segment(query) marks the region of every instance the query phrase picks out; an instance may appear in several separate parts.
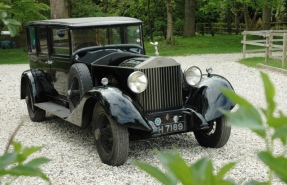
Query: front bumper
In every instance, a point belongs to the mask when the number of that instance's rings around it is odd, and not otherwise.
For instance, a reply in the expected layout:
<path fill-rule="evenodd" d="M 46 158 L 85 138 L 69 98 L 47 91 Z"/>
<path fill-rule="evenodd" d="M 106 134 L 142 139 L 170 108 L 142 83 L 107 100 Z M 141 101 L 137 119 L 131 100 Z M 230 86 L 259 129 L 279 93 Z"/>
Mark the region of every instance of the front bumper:
<path fill-rule="evenodd" d="M 148 114 L 147 118 L 148 122 L 152 129 L 152 136 L 156 137 L 157 136 L 163 135 L 180 133 L 187 132 L 195 130 L 204 129 L 208 129 L 209 127 L 208 123 L 207 122 L 201 114 L 191 109 L 187 108 L 181 108 L 183 109 L 172 110 L 153 113 Z"/>

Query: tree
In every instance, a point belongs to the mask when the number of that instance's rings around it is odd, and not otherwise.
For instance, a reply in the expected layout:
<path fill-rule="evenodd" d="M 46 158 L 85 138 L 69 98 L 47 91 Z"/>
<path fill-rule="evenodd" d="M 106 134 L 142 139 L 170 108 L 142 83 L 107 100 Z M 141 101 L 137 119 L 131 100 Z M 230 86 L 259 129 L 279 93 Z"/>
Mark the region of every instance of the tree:
<path fill-rule="evenodd" d="M 70 13 L 71 1 L 69 0 L 50 0 L 51 14 L 51 19 L 70 18 L 68 17 L 70 17 Z"/>
<path fill-rule="evenodd" d="M 173 16 L 172 18 L 173 14 L 173 0 L 167 0 L 166 2 L 167 18 L 167 30 L 166 41 L 168 42 L 172 42 L 170 43 L 174 44 L 173 31 Z"/>
<path fill-rule="evenodd" d="M 185 12 L 184 19 L 183 36 L 186 37 L 190 37 L 195 36 L 195 27 L 196 5 L 196 0 L 185 0 Z"/>
<path fill-rule="evenodd" d="M 270 2 L 271 4 L 271 0 L 264 0 L 263 12 L 262 19 L 262 30 L 267 30 L 271 29 L 271 16 L 272 10 L 271 6 Z"/>

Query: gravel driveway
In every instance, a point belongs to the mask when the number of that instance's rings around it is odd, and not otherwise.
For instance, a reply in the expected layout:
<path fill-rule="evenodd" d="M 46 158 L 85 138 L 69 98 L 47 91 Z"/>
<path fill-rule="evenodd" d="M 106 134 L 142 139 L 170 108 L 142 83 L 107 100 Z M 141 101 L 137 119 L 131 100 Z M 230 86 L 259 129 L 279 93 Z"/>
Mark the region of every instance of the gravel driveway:
<path fill-rule="evenodd" d="M 117 167 L 108 166 L 102 163 L 97 154 L 89 128 L 83 129 L 77 127 L 51 115 L 47 115 L 47 120 L 41 123 L 35 123 L 30 121 L 24 100 L 20 101 L 19 96 L 20 78 L 21 74 L 24 70 L 28 69 L 28 65 L 0 65 L 0 147 L 0 154 L 2 154 L 6 145 L 9 136 L 23 118 L 24 124 L 19 131 L 16 137 L 24 146 L 45 146 L 41 151 L 33 156 L 45 156 L 53 161 L 44 166 L 44 171 L 51 180 L 52 184 L 126 184 L 158 184 L 158 182 L 145 173 L 136 168 L 131 162 L 135 160 L 139 160 L 151 163 L 159 166 L 159 162 L 152 149 L 165 150 L 171 150 L 175 147 L 186 160 L 191 163 L 204 156 L 208 156 L 212 157 L 216 169 L 230 161 L 237 161 L 238 163 L 234 169 L 228 174 L 228 178 L 232 178 L 241 183 L 249 181 L 251 179 L 262 180 L 266 180 L 267 176 L 266 169 L 256 157 L 256 151 L 260 150 L 264 148 L 264 144 L 259 137 L 245 129 L 233 128 L 230 140 L 223 148 L 216 149 L 204 148 L 199 146 L 192 133 L 164 137 L 147 140 L 131 142 L 128 160 L 123 166 Z M 258 107 L 265 107 L 265 100 L 259 69 L 249 68 L 238 63 L 236 61 L 242 58 L 242 54 L 211 54 L 207 55 L 195 55 L 183 57 L 172 57 L 185 66 L 193 65 L 197 65 L 205 72 L 206 67 L 212 67 L 214 72 L 227 78 L 233 86 L 236 92 L 246 98 Z M 276 100 L 280 109 L 286 114 L 287 112 L 287 100 L 286 75 L 268 70 L 264 70 L 271 78 L 276 87 Z M 48 184 L 39 178 L 26 177 L 12 181 L 12 184 Z M 275 179 L 273 184 L 282 184 L 279 180 Z M 277 150 L 283 149 L 278 143 Z"/>

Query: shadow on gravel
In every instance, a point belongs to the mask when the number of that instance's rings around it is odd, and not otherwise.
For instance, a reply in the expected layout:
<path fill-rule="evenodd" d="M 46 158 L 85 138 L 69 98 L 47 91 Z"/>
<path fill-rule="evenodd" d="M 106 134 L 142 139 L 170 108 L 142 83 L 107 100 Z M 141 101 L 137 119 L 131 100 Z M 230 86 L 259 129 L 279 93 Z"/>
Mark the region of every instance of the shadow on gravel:
<path fill-rule="evenodd" d="M 66 143 L 71 146 L 79 148 L 84 151 L 89 152 L 97 152 L 96 148 L 94 144 L 94 140 L 91 129 L 92 131 L 91 125 L 86 128 L 81 128 L 77 126 L 63 120 L 55 116 L 50 116 L 48 115 L 45 121 L 38 123 L 32 123 L 35 124 L 42 124 L 43 129 L 47 129 L 46 133 L 53 137 L 54 143 L 62 142 Z M 143 140 L 131 141 L 129 148 L 129 158 L 136 160 L 140 159 L 143 154 L 154 159 L 154 150 L 165 151 L 171 151 L 175 149 L 182 150 L 188 150 L 199 146 L 192 133 L 186 133 L 180 134 L 147 139 Z"/>

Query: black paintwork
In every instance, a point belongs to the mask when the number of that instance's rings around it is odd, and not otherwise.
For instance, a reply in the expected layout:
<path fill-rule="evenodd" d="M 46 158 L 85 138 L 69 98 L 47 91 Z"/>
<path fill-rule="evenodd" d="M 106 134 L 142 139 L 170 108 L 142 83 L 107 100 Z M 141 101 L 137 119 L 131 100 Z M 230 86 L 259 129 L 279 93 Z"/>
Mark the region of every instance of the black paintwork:
<path fill-rule="evenodd" d="M 146 68 L 156 68 L 159 63 L 163 67 L 171 67 L 179 64 L 163 57 L 159 57 L 154 60 L 145 55 L 144 45 L 140 46 L 131 44 L 120 44 L 104 46 L 99 46 L 85 47 L 72 52 L 71 45 L 72 41 L 70 31 L 68 35 L 69 47 L 70 51 L 69 55 L 56 55 L 52 54 L 52 39 L 50 28 L 72 29 L 86 27 L 104 27 L 122 25 L 141 25 L 142 21 L 131 18 L 118 18 L 111 17 L 107 18 L 93 18 L 35 21 L 27 24 L 27 30 L 31 27 L 35 27 L 36 32 L 39 25 L 47 27 L 47 43 L 48 53 L 42 53 L 39 48 L 40 44 L 36 33 L 36 53 L 32 51 L 31 46 L 30 36 L 27 35 L 29 47 L 29 58 L 30 70 L 23 72 L 21 80 L 21 99 L 26 98 L 26 86 L 32 90 L 33 103 L 52 102 L 69 108 L 68 105 L 67 93 L 68 89 L 67 85 L 69 70 L 74 63 L 82 63 L 88 66 L 93 82 L 94 88 L 85 93 L 77 107 L 71 113 L 69 117 L 65 120 L 81 127 L 84 127 L 91 123 L 94 105 L 98 102 L 102 105 L 107 114 L 119 124 L 126 125 L 133 134 L 137 130 L 149 136 L 159 136 L 158 131 L 154 122 L 156 118 L 161 118 L 163 123 L 172 121 L 169 118 L 175 115 L 179 115 L 182 122 L 186 123 L 186 128 L 185 132 L 208 128 L 207 122 L 223 115 L 218 109 L 230 110 L 234 107 L 234 103 L 229 100 L 221 93 L 220 89 L 225 88 L 233 90 L 231 84 L 223 77 L 216 75 L 203 76 L 202 81 L 193 88 L 188 85 L 179 78 L 177 83 L 183 84 L 182 89 L 183 94 L 182 107 L 172 108 L 167 107 L 163 110 L 157 110 L 153 112 L 145 112 L 137 99 L 137 95 L 130 90 L 127 84 L 128 77 L 131 73 L 140 69 L 140 64 L 149 60 L 152 62 L 144 64 Z M 105 77 L 108 78 L 109 82 L 108 86 L 101 86 L 101 79 Z M 150 101 L 158 99 L 155 97 L 151 97 Z M 168 101 L 170 97 L 164 97 Z"/>

